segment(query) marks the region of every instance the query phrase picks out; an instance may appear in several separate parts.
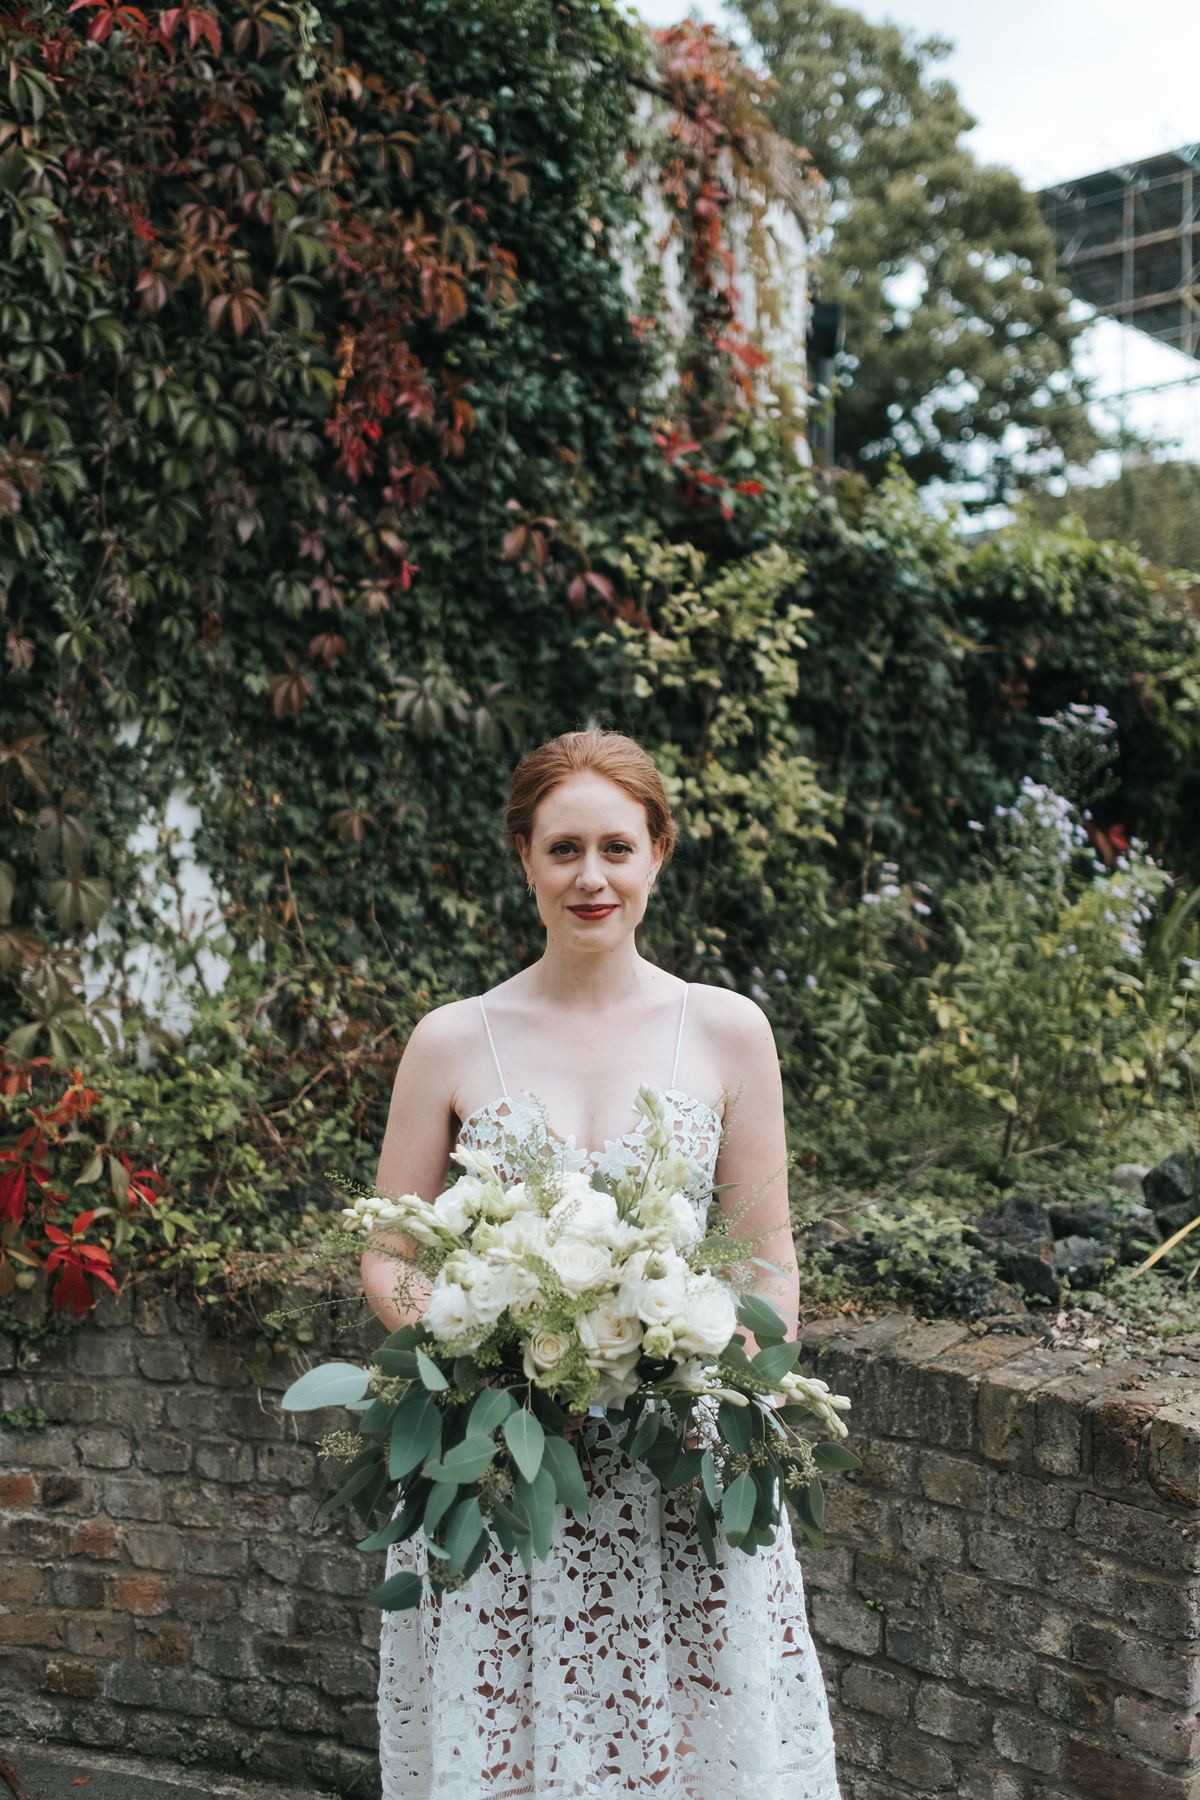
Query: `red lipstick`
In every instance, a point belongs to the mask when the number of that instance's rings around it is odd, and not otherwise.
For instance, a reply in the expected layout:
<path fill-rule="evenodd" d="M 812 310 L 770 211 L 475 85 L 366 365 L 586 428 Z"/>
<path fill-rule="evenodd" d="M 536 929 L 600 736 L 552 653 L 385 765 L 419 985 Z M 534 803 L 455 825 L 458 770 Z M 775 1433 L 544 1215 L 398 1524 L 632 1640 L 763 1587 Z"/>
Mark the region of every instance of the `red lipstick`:
<path fill-rule="evenodd" d="M 597 920 L 605 918 L 617 910 L 615 904 L 582 904 L 571 906 L 567 909 L 581 919 L 590 920 Z"/>

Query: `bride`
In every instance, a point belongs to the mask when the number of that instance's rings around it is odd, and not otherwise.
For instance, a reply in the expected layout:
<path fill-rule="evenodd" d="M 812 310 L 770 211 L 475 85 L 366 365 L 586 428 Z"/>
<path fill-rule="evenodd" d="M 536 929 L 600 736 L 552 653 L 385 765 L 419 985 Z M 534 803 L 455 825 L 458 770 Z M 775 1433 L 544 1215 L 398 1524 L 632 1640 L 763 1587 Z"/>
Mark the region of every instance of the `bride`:
<path fill-rule="evenodd" d="M 518 1558 L 498 1553 L 461 1592 L 426 1593 L 418 1610 L 384 1614 L 379 1706 L 384 1800 L 600 1800 L 637 1794 L 662 1800 L 838 1800 L 828 1708 L 808 1625 L 786 1509 L 774 1545 L 752 1557 L 730 1550 L 709 1570 L 695 1536 L 687 1488 L 668 1495 L 618 1451 L 602 1417 L 584 1423 L 597 1480 L 590 1517 L 559 1514 L 551 1558 L 526 1575 Z M 656 767 L 631 739 L 591 729 L 555 738 L 517 766 L 505 834 L 520 856 L 547 937 L 543 958 L 486 995 L 444 1006 L 417 1025 L 397 1077 L 379 1169 L 379 1191 L 438 1195 L 455 1145 L 488 1151 L 507 1181 L 513 1142 L 552 1139 L 566 1171 L 594 1168 L 617 1177 L 645 1154 L 633 1099 L 641 1082 L 664 1089 L 677 1143 L 694 1161 L 690 1196 L 702 1218 L 715 1181 L 736 1232 L 751 1233 L 778 1274 L 761 1273 L 760 1291 L 794 1317 L 798 1283 L 788 1220 L 781 1081 L 770 1027 L 753 1002 L 720 988 L 687 985 L 639 956 L 634 937 L 676 833 Z M 364 1287 L 376 1314 L 392 1330 L 414 1316 L 398 1309 L 387 1243 L 363 1258 Z M 388 1573 L 425 1565 L 419 1541 L 392 1547 Z"/>

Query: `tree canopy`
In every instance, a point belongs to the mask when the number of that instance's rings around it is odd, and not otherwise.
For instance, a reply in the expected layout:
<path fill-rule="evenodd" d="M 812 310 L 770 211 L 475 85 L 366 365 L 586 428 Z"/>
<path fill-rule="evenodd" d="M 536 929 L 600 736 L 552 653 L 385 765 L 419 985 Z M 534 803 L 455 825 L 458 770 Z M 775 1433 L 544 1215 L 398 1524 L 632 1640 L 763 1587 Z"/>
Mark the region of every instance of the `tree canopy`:
<path fill-rule="evenodd" d="M 777 83 L 769 108 L 779 131 L 808 150 L 831 189 L 830 239 L 820 258 L 821 297 L 846 308 L 846 352 L 837 408 L 837 451 L 875 479 L 897 458 L 914 480 L 984 478 L 991 493 L 1083 454 L 1090 442 L 1081 386 L 1071 372 L 1071 345 L 1081 327 L 1067 319 L 1069 296 L 1054 276 L 1054 246 L 1033 197 L 1007 169 L 979 165 L 964 139 L 974 124 L 950 81 L 936 75 L 950 45 L 937 39 L 921 41 L 893 24 L 872 25 L 857 11 L 822 0 L 734 0 Z"/>

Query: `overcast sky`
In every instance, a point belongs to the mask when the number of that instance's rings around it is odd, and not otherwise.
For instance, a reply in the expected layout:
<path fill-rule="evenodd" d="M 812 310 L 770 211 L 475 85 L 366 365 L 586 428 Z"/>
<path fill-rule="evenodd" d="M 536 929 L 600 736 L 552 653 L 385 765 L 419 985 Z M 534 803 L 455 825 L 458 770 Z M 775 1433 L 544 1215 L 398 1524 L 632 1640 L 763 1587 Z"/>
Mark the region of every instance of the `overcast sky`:
<path fill-rule="evenodd" d="M 950 38 L 957 47 L 941 66 L 979 123 L 967 140 L 980 160 L 1006 164 L 1034 188 L 1200 140 L 1200 3 L 1196 0 L 1146 0 L 1132 8 L 1126 0 L 1007 0 L 1004 5 L 964 4 L 962 0 L 898 0 L 859 7 L 872 21 L 890 20 L 925 36 Z M 1200 369 L 1195 362 L 1107 320 L 1094 327 L 1084 340 L 1083 364 L 1097 375 L 1099 391 L 1152 386 Z M 1177 439 L 1180 452 L 1200 459 L 1200 384 L 1129 399 L 1132 425 L 1141 430 Z M 686 0 L 642 0 L 637 9 L 652 26 L 673 23 L 690 9 Z M 718 0 L 693 0 L 690 11 L 717 24 L 729 22 Z"/>

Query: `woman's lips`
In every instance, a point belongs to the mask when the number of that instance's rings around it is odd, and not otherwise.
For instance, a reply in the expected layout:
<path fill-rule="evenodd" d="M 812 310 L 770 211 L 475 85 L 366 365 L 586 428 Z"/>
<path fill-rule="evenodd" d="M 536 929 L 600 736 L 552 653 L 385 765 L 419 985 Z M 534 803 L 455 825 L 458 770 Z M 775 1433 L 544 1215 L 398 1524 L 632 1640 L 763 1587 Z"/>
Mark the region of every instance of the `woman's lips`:
<path fill-rule="evenodd" d="M 616 904 L 599 904 L 595 905 L 575 905 L 567 908 L 579 918 L 591 920 L 605 918 L 617 910 Z"/>

